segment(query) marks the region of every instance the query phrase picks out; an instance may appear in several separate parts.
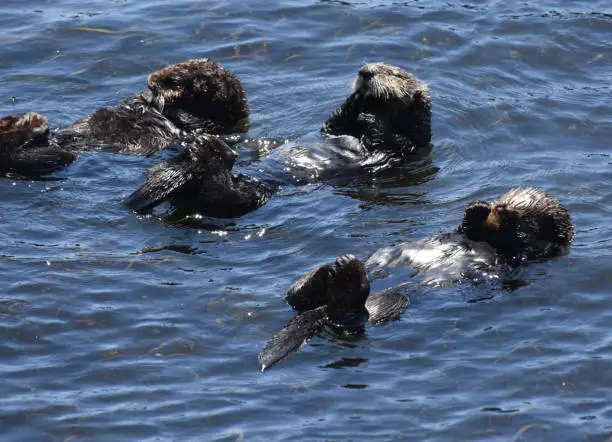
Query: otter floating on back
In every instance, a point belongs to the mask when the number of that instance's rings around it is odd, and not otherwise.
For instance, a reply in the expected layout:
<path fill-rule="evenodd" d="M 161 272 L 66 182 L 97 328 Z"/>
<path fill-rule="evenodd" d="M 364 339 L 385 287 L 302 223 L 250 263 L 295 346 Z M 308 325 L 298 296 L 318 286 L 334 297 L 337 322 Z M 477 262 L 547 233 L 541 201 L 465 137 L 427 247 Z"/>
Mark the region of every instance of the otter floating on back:
<path fill-rule="evenodd" d="M 398 287 L 370 296 L 370 286 L 365 266 L 354 255 L 345 255 L 336 259 L 334 263 L 321 266 L 307 273 L 292 285 L 287 292 L 286 299 L 289 305 L 300 313 L 279 331 L 265 344 L 258 358 L 263 370 L 289 357 L 325 326 L 352 332 L 359 332 L 367 322 L 378 324 L 397 318 L 409 303 L 408 297 L 400 293 Z"/>
<path fill-rule="evenodd" d="M 575 233 L 568 211 L 557 199 L 546 193 L 532 188 L 516 188 L 506 192 L 491 204 L 481 201 L 474 201 L 468 205 L 461 223 L 456 233 L 446 233 L 420 241 L 379 249 L 366 262 L 369 268 L 381 267 L 411 266 L 429 285 L 450 285 L 467 278 L 475 281 L 499 277 L 499 271 L 508 267 L 513 268 L 529 261 L 553 257 L 565 253 Z"/>
<path fill-rule="evenodd" d="M 366 173 L 376 173 L 397 165 L 411 153 L 427 153 L 431 138 L 431 99 L 428 87 L 402 68 L 386 63 L 371 63 L 362 67 L 353 83 L 354 91 L 346 100 L 328 119 L 321 130 L 324 135 L 323 140 L 303 145 L 296 143 L 288 143 L 267 155 L 268 163 L 274 163 L 276 172 L 265 172 L 282 182 L 307 182 L 336 179 Z"/>
<path fill-rule="evenodd" d="M 48 174 L 64 167 L 76 159 L 75 155 L 52 145 L 49 139 L 49 123 L 46 117 L 34 112 L 30 112 L 23 116 L 8 116 L 0 119 L 0 173 L 13 173 L 28 177 L 36 177 Z"/>
<path fill-rule="evenodd" d="M 367 150 L 387 149 L 400 153 L 410 153 L 429 144 L 431 139 L 431 98 L 428 87 L 414 76 L 400 67 L 385 63 L 380 62 L 363 65 L 353 83 L 354 91 L 323 125 L 322 133 L 333 135 L 350 135 L 359 139 Z"/>
<path fill-rule="evenodd" d="M 219 134 L 245 131 L 248 125 L 249 107 L 247 97 L 240 80 L 231 72 L 212 60 L 206 58 L 189 60 L 171 65 L 149 75 L 147 82 L 149 90 L 128 98 L 117 107 L 100 109 L 92 114 L 59 131 L 58 136 L 62 143 L 68 146 L 79 148 L 96 147 L 109 147 L 114 151 L 127 153 L 149 155 L 167 147 L 170 143 L 180 141 L 186 134 L 208 132 Z"/>

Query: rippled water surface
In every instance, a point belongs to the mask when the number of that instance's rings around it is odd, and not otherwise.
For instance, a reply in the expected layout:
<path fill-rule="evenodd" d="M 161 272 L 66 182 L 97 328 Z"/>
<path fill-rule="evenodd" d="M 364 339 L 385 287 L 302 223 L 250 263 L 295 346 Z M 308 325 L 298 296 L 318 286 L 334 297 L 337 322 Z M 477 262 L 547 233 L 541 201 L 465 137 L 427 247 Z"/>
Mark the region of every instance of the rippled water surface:
<path fill-rule="evenodd" d="M 612 437 L 612 397 L 611 218 L 612 7 L 608 1 L 445 1 L 369 2 L 255 1 L 5 0 L 0 9 L 0 115 L 37 111 L 48 116 L 54 126 L 62 126 L 144 88 L 146 75 L 168 64 L 208 55 L 236 73 L 244 82 L 252 108 L 250 136 L 315 141 L 322 122 L 349 93 L 350 80 L 364 62 L 384 61 L 404 66 L 429 84 L 433 98 L 433 151 L 422 162 L 385 176 L 339 187 L 324 183 L 287 187 L 262 208 L 237 220 L 206 219 L 195 225 L 170 224 L 157 217 L 136 217 L 120 201 L 142 183 L 145 170 L 160 159 L 95 152 L 85 154 L 51 181 L 0 180 L 0 263 L 2 270 L 0 300 L 0 433 L 2 441 L 215 440 L 370 440 L 605 441 Z M 364 338 L 349 340 L 322 333 L 289 360 L 261 374 L 256 357 L 266 340 L 294 315 L 281 296 L 301 274 L 346 252 L 365 258 L 379 248 L 454 230 L 469 200 L 492 199 L 516 185 L 536 186 L 554 194 L 570 209 L 578 234 L 567 256 L 529 266 L 504 280 L 439 288 L 426 285 L 397 268 L 392 276 L 374 281 L 376 291 L 398 282 L 412 281 L 411 304 L 399 321 L 367 329 Z M 241 148 L 243 165 L 258 155 Z"/>

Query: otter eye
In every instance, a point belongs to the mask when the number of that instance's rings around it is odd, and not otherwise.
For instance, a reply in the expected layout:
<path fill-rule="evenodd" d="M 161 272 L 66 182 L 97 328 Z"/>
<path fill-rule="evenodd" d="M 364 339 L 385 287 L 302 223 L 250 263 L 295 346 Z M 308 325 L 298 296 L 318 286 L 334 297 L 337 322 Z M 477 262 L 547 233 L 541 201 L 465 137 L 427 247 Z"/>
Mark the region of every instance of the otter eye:
<path fill-rule="evenodd" d="M 176 79 L 172 77 L 169 77 L 164 80 L 164 83 L 166 87 L 174 88 L 178 86 L 179 84 L 179 83 Z"/>

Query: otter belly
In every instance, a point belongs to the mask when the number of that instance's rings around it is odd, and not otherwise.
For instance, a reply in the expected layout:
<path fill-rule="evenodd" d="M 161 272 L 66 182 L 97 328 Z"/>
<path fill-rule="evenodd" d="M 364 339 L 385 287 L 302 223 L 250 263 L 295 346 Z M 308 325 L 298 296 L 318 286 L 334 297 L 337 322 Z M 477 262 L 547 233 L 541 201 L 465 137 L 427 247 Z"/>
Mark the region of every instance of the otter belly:
<path fill-rule="evenodd" d="M 437 286 L 454 284 L 464 279 L 480 280 L 499 277 L 496 272 L 497 256 L 495 250 L 487 244 L 471 241 L 459 234 L 443 234 L 438 236 L 411 243 L 403 243 L 393 247 L 381 248 L 368 258 L 366 264 L 369 269 L 374 269 L 380 267 L 397 267 L 402 266 L 411 267 L 417 276 L 423 279 L 426 284 Z"/>
<path fill-rule="evenodd" d="M 288 142 L 275 149 L 261 160 L 261 168 L 258 176 L 266 181 L 294 184 L 307 183 L 324 180 L 333 180 L 339 178 L 346 178 L 389 168 L 397 163 L 397 159 L 388 152 L 380 151 L 371 152 L 367 150 L 357 138 L 347 135 L 342 135 L 313 140 L 307 139 L 302 142 Z"/>

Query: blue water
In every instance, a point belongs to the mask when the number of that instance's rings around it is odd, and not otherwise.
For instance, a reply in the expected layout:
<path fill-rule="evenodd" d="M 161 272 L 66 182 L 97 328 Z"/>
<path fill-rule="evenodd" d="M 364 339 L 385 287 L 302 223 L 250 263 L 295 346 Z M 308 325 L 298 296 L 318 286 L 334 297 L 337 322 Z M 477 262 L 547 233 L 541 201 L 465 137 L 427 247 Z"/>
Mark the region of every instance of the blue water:
<path fill-rule="evenodd" d="M 345 187 L 320 183 L 286 188 L 263 207 L 237 220 L 205 220 L 195 225 L 172 225 L 158 217 L 134 215 L 120 201 L 143 182 L 145 170 L 160 159 L 95 152 L 83 154 L 54 181 L 0 180 L 0 398 L 0 440 L 5 441 L 152 440 L 269 441 L 371 440 L 606 441 L 612 437 L 612 312 L 610 294 L 612 260 L 611 193 L 612 76 L 610 44 L 612 7 L 608 1 L 455 1 L 360 2 L 138 1 L 5 0 L 0 9 L 0 116 L 36 111 L 48 116 L 53 126 L 62 126 L 145 88 L 146 75 L 168 64 L 208 55 L 236 73 L 245 85 L 252 108 L 250 137 L 277 137 L 296 142 L 316 139 L 321 124 L 350 91 L 350 80 L 364 62 L 384 61 L 402 66 L 429 84 L 433 98 L 433 149 L 427 160 L 403 171 Z M 494 198 L 517 185 L 535 186 L 556 195 L 569 209 L 578 232 L 568 255 L 524 268 L 507 280 L 439 288 L 411 280 L 409 269 L 374 282 L 375 291 L 399 281 L 412 282 L 411 305 L 398 322 L 367 329 L 366 337 L 351 341 L 322 333 L 287 361 L 260 374 L 256 356 L 268 338 L 294 315 L 281 297 L 290 284 L 308 270 L 347 252 L 365 259 L 377 249 L 455 229 L 469 200 Z M 259 157 L 243 147 L 242 162 Z"/>

